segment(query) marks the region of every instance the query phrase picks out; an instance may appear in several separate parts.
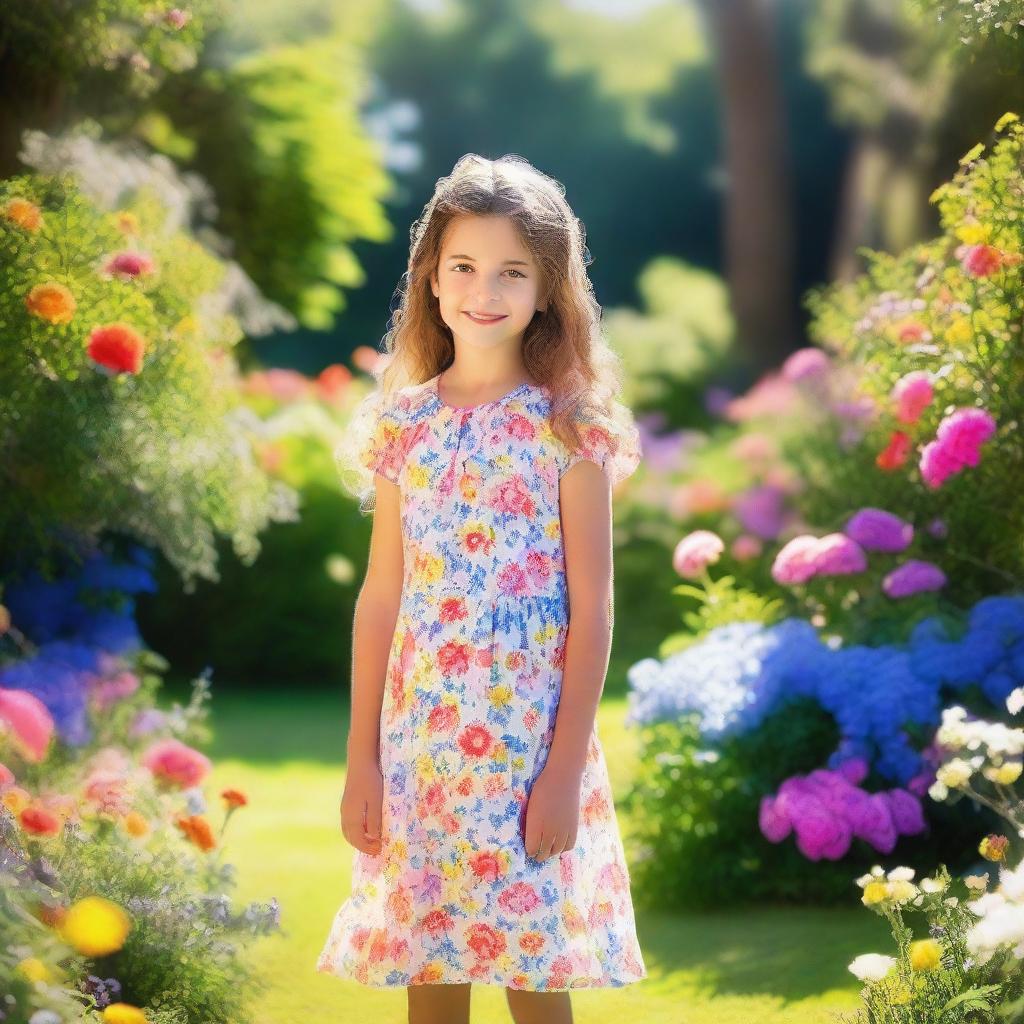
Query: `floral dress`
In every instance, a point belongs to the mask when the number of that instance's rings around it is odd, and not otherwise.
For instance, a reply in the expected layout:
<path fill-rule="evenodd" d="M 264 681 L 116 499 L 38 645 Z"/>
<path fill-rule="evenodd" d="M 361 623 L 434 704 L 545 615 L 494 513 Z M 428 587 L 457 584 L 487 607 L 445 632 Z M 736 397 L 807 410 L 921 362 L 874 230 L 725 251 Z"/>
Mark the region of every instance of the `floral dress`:
<path fill-rule="evenodd" d="M 536 991 L 621 986 L 647 977 L 636 933 L 628 875 L 603 751 L 595 727 L 583 770 L 578 836 L 573 849 L 539 862 L 525 852 L 524 825 L 529 792 L 548 755 L 558 709 L 568 623 L 567 591 L 559 511 L 559 477 L 581 457 L 599 463 L 614 484 L 632 472 L 640 458 L 635 426 L 616 443 L 605 427 L 581 422 L 583 449 L 571 453 L 550 428 L 550 391 L 528 381 L 498 400 L 471 407 L 452 407 L 440 400 L 436 378 L 402 389 L 378 415 L 362 464 L 399 485 L 405 569 L 403 591 L 389 656 L 381 710 L 379 754 L 384 785 L 380 853 L 355 852 L 351 896 L 339 907 L 316 968 L 373 987 L 475 982 Z"/>

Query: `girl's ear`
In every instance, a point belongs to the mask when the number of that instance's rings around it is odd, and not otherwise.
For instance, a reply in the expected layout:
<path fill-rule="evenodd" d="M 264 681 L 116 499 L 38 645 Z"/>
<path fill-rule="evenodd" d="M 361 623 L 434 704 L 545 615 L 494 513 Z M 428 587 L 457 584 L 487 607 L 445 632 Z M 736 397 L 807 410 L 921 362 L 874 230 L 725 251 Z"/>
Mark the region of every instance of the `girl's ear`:
<path fill-rule="evenodd" d="M 436 300 L 439 299 L 439 286 L 436 272 L 432 272 L 429 279 L 431 290 Z"/>

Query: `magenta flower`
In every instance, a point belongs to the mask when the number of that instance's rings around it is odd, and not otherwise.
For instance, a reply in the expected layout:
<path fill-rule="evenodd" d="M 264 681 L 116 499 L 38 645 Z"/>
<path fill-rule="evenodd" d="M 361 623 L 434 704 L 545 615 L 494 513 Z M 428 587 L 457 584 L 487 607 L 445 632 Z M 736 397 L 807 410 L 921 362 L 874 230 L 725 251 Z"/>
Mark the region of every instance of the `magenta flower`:
<path fill-rule="evenodd" d="M 891 598 L 902 598 L 926 591 L 938 590 L 946 584 L 947 578 L 939 567 L 929 562 L 911 559 L 887 574 L 882 583 L 883 592 Z"/>
<path fill-rule="evenodd" d="M 819 539 L 812 553 L 815 575 L 842 575 L 862 572 L 868 567 L 865 553 L 858 543 L 843 533 L 831 533 Z"/>
<path fill-rule="evenodd" d="M 709 530 L 698 530 L 692 532 L 680 540 L 675 549 L 672 560 L 673 568 L 682 576 L 695 579 L 709 565 L 718 561 L 724 549 L 724 543 L 719 536 Z"/>
<path fill-rule="evenodd" d="M 929 373 L 922 371 L 912 371 L 900 379 L 893 388 L 892 397 L 896 404 L 896 419 L 902 423 L 911 424 L 917 422 L 925 408 L 932 402 L 934 391 Z"/>
<path fill-rule="evenodd" d="M 980 446 L 992 437 L 996 429 L 995 419 L 985 410 L 974 407 L 959 408 L 943 419 L 937 430 L 936 438 L 923 448 L 920 464 L 922 476 L 927 486 L 935 490 L 950 476 L 960 471 L 967 466 L 976 466 L 980 460 Z"/>
<path fill-rule="evenodd" d="M 983 243 L 970 246 L 962 256 L 961 264 L 966 273 L 976 277 L 989 276 L 995 273 L 1000 269 L 1002 261 L 1000 250 L 992 246 Z"/>
<path fill-rule="evenodd" d="M 15 782 L 15 777 L 12 771 L 7 766 L 0 762 L 0 794 L 7 788 Z"/>
<path fill-rule="evenodd" d="M 844 533 L 866 550 L 874 550 L 892 553 L 902 551 L 913 541 L 914 527 L 892 513 L 876 508 L 866 506 L 853 515 L 847 523 Z"/>
<path fill-rule="evenodd" d="M 773 843 L 778 843 L 785 839 L 792 830 L 792 824 L 787 815 L 780 809 L 778 800 L 765 795 L 761 800 L 759 810 L 759 827 L 766 838 Z"/>
<path fill-rule="evenodd" d="M 811 797 L 805 797 L 801 801 L 793 820 L 793 827 L 796 834 L 798 848 L 809 860 L 816 861 L 823 859 L 838 860 L 848 851 L 853 835 L 850 824 L 843 818 L 833 814 L 819 801 Z"/>
<path fill-rule="evenodd" d="M 852 826 L 856 836 L 871 844 L 876 850 L 889 854 L 895 846 L 897 833 L 888 801 L 884 793 L 869 794 Z"/>
<path fill-rule="evenodd" d="M 206 756 L 174 738 L 167 738 L 157 741 L 148 748 L 141 759 L 142 765 L 150 770 L 157 778 L 184 788 L 195 786 L 205 777 L 212 768 L 212 764 Z"/>

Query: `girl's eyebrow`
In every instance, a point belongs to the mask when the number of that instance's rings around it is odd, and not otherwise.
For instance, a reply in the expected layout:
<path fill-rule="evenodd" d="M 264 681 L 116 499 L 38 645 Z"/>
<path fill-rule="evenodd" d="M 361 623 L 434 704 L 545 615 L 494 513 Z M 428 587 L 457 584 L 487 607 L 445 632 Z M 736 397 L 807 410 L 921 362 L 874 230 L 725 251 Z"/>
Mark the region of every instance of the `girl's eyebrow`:
<path fill-rule="evenodd" d="M 452 254 L 446 258 L 449 259 L 463 259 L 475 262 L 474 258 L 465 254 Z M 527 266 L 529 265 L 527 261 L 510 259 L 503 261 L 505 264 L 514 265 L 520 265 Z"/>

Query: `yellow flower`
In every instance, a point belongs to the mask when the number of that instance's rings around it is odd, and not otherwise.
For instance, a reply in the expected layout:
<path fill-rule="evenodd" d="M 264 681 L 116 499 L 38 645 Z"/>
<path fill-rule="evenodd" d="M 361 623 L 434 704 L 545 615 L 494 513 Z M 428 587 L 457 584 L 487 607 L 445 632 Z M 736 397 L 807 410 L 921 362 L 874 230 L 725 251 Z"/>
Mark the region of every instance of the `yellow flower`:
<path fill-rule="evenodd" d="M 121 949 L 131 927 L 131 919 L 121 906 L 100 896 L 89 896 L 79 900 L 70 907 L 59 928 L 62 937 L 80 953 L 87 956 L 101 956 Z"/>
<path fill-rule="evenodd" d="M 1012 112 L 1006 112 L 998 119 L 994 126 L 994 130 L 998 132 L 1011 123 L 1019 120 L 1018 115 Z"/>
<path fill-rule="evenodd" d="M 105 1024 L 146 1024 L 147 1019 L 143 1010 L 130 1004 L 124 1003 L 111 1003 L 102 1012 L 102 1017 Z"/>
<path fill-rule="evenodd" d="M 1007 837 L 995 834 L 991 834 L 983 838 L 979 846 L 979 853 L 986 859 L 993 862 L 1004 861 L 1008 842 Z"/>
<path fill-rule="evenodd" d="M 911 943 L 909 952 L 911 967 L 916 971 L 930 971 L 941 965 L 941 947 L 937 941 L 929 938 L 916 941 Z"/>
<path fill-rule="evenodd" d="M 31 802 L 31 794 L 23 788 L 18 786 L 10 786 L 3 793 L 0 799 L 4 806 L 16 816 Z"/>
<path fill-rule="evenodd" d="M 964 154 L 960 159 L 959 163 L 962 165 L 972 162 L 984 151 L 985 147 L 983 143 L 978 143 Z"/>
<path fill-rule="evenodd" d="M 880 881 L 878 882 L 872 882 L 865 886 L 862 898 L 862 903 L 866 906 L 870 906 L 884 902 L 889 899 L 889 883 Z"/>
<path fill-rule="evenodd" d="M 503 684 L 501 685 L 492 687 L 489 692 L 489 698 L 492 705 L 499 710 L 507 706 L 511 702 L 512 696 L 512 689 L 507 685 Z"/>
<path fill-rule="evenodd" d="M 52 975 L 50 969 L 39 959 L 35 957 L 29 957 L 21 960 L 16 966 L 16 969 L 20 974 L 31 982 L 42 981 L 47 982 L 51 980 Z"/>
<path fill-rule="evenodd" d="M 144 836 L 150 831 L 150 827 L 145 817 L 138 812 L 133 810 L 128 813 L 122 820 L 122 825 L 125 831 L 130 835 L 137 838 Z"/>
<path fill-rule="evenodd" d="M 421 464 L 417 462 L 410 462 L 407 471 L 407 478 L 410 486 L 419 489 L 426 487 L 429 481 L 429 474 L 427 469 Z"/>
<path fill-rule="evenodd" d="M 994 781 L 1003 785 L 1010 785 L 1017 781 L 1021 776 L 1022 772 L 1022 762 L 1008 762 L 996 768 Z"/>
<path fill-rule="evenodd" d="M 955 232 L 956 236 L 964 243 L 969 245 L 981 243 L 987 243 L 991 237 L 991 225 L 979 223 L 970 223 L 959 226 Z"/>
<path fill-rule="evenodd" d="M 936 773 L 937 780 L 952 789 L 963 787 L 968 783 L 973 772 L 972 765 L 960 758 L 954 758 L 940 767 Z"/>
<path fill-rule="evenodd" d="M 965 344 L 970 341 L 973 334 L 969 318 L 960 316 L 952 320 L 946 331 L 946 337 L 949 342 L 953 344 Z"/>
<path fill-rule="evenodd" d="M 909 881 L 903 880 L 897 880 L 888 883 L 889 895 L 892 900 L 897 903 L 903 904 L 908 902 L 918 895 L 919 891 L 916 885 Z"/>
<path fill-rule="evenodd" d="M 889 1002 L 900 1005 L 908 1003 L 912 997 L 912 991 L 901 981 L 894 985 L 889 995 Z"/>

